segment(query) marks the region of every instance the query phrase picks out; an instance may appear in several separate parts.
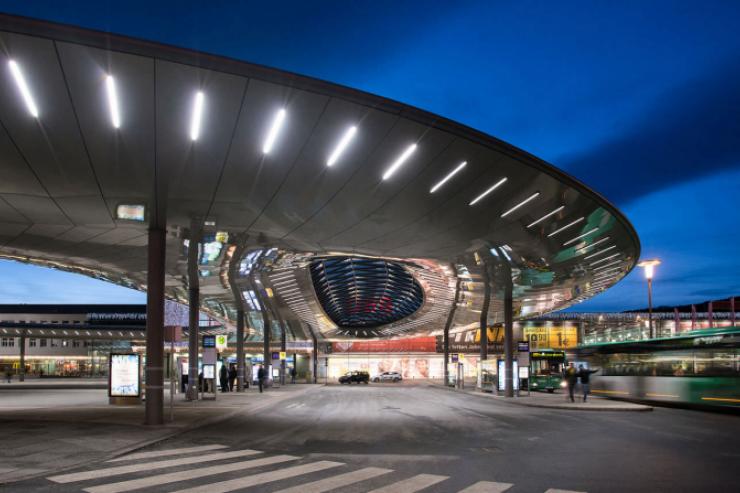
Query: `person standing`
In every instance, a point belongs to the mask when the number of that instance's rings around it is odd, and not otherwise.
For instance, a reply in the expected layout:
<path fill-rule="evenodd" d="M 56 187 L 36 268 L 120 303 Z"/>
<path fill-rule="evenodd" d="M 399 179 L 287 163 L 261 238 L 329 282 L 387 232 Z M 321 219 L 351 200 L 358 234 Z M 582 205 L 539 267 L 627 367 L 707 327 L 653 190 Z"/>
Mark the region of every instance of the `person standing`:
<path fill-rule="evenodd" d="M 234 364 L 231 364 L 229 368 L 228 374 L 229 382 L 229 392 L 233 392 L 236 385 L 237 375 L 237 370 Z"/>
<path fill-rule="evenodd" d="M 290 371 L 291 380 L 291 384 L 295 384 L 296 374 L 296 370 L 293 366 Z"/>
<path fill-rule="evenodd" d="M 262 393 L 263 391 L 264 380 L 265 376 L 265 371 L 264 369 L 261 365 L 258 370 L 257 376 L 258 378 L 259 392 Z"/>
<path fill-rule="evenodd" d="M 578 376 L 579 376 L 583 394 L 583 402 L 587 402 L 587 397 L 590 391 L 590 375 L 599 371 L 586 369 L 582 363 L 579 367 Z"/>
<path fill-rule="evenodd" d="M 569 363 L 568 367 L 564 373 L 564 379 L 565 379 L 568 391 L 568 395 L 571 402 L 575 402 L 574 395 L 575 388 L 578 378 L 578 373 L 575 368 L 573 363 Z"/>
<path fill-rule="evenodd" d="M 228 371 L 226 367 L 226 365 L 222 364 L 219 374 L 219 380 L 222 393 L 223 392 L 227 392 L 229 391 L 228 380 Z"/>

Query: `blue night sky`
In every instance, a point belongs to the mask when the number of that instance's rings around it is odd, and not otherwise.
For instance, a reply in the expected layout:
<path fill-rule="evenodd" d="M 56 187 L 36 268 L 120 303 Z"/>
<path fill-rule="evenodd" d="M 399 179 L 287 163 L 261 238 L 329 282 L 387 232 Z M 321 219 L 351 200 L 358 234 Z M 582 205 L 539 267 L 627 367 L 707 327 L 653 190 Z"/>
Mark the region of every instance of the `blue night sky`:
<path fill-rule="evenodd" d="M 740 192 L 740 2 L 643 2 L 476 2 L 346 1 L 328 2 L 208 2 L 126 2 L 0 1 L 2 11 L 124 34 L 229 56 L 340 83 L 426 109 L 501 138 L 548 161 L 579 178 L 617 205 L 633 223 L 641 237 L 643 256 L 663 259 L 654 282 L 655 305 L 683 304 L 740 294 Z M 144 294 L 74 275 L 0 261 L 0 303 L 144 302 Z M 636 270 L 610 291 L 578 306 L 578 310 L 621 310 L 646 305 L 645 282 Z"/>

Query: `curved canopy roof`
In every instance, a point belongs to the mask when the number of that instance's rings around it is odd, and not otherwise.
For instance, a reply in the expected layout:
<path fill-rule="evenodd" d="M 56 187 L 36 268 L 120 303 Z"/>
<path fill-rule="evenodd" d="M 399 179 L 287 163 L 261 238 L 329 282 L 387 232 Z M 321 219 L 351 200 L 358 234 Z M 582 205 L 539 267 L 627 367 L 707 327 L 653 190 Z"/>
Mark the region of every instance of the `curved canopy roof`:
<path fill-rule="evenodd" d="M 240 304 L 250 311 L 269 310 L 298 338 L 311 331 L 327 337 L 394 335 L 440 330 L 454 298 L 455 272 L 462 281 L 463 293 L 454 323 L 458 326 L 476 322 L 482 302 L 481 276 L 487 263 L 506 263 L 512 269 L 516 315 L 524 317 L 562 308 L 602 291 L 621 279 L 635 264 L 640 248 L 636 233 L 624 216 L 604 198 L 553 166 L 502 141 L 430 113 L 366 93 L 298 75 L 230 59 L 129 38 L 11 16 L 0 16 L 0 159 L 4 176 L 0 183 L 0 256 L 75 271 L 145 290 L 147 223 L 167 226 L 167 295 L 186 301 L 187 255 L 192 231 L 203 230 L 198 269 L 204 309 L 229 323 Z M 369 331 L 347 331 L 341 316 L 320 303 L 309 272 L 312 260 L 332 256 L 387 259 L 413 277 L 423 291 L 421 307 Z M 494 279 L 489 322 L 502 319 L 499 281 Z M 255 336 L 261 331 L 258 317 L 250 326 Z"/>

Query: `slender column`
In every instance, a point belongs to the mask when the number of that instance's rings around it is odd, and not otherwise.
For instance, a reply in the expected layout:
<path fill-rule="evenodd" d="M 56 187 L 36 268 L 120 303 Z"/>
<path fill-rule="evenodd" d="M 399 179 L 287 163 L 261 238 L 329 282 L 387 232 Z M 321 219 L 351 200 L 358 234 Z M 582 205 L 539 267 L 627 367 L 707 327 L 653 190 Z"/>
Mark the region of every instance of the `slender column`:
<path fill-rule="evenodd" d="M 730 302 L 731 320 L 731 326 L 735 327 L 736 323 L 735 302 L 735 298 L 734 296 L 730 298 Z"/>
<path fill-rule="evenodd" d="M 20 339 L 20 360 L 19 377 L 19 381 L 22 382 L 25 380 L 25 354 L 26 336 L 24 332 Z"/>
<path fill-rule="evenodd" d="M 271 331 L 270 318 L 268 312 L 268 308 L 266 296 L 263 296 L 263 287 L 261 283 L 257 283 L 255 279 L 255 273 L 253 272 L 251 277 L 252 285 L 255 294 L 261 306 L 261 313 L 263 320 L 263 365 L 267 379 L 271 379 L 271 374 L 268 373 L 271 362 L 270 345 Z"/>
<path fill-rule="evenodd" d="M 488 318 L 488 314 L 490 303 L 491 291 L 490 278 L 488 264 L 485 260 L 483 264 L 482 281 L 484 285 L 484 298 L 479 321 L 480 338 L 480 361 L 487 360 L 488 356 L 488 335 L 487 330 Z"/>
<path fill-rule="evenodd" d="M 653 330 L 652 309 L 652 279 L 649 277 L 647 281 L 648 285 L 648 306 L 649 314 L 648 312 L 649 322 L 649 338 L 655 338 L 655 334 Z"/>
<path fill-rule="evenodd" d="M 147 307 L 146 336 L 146 367 L 145 371 L 146 387 L 145 423 L 149 425 L 163 425 L 163 384 L 164 304 L 165 255 L 166 249 L 166 229 L 151 227 L 148 233 Z"/>
<path fill-rule="evenodd" d="M 513 346 L 513 287 L 510 274 L 510 270 L 508 270 L 508 277 L 505 281 L 504 294 L 504 345 L 505 367 L 505 397 L 514 397 L 513 380 Z"/>
<path fill-rule="evenodd" d="M 241 392 L 244 390 L 245 368 L 244 339 L 244 331 L 245 313 L 243 309 L 239 309 L 237 312 L 237 330 L 236 337 L 237 369 L 237 392 Z"/>
<path fill-rule="evenodd" d="M 318 366 L 318 342 L 316 336 L 312 333 L 313 348 L 312 353 L 312 375 L 313 383 L 316 384 L 318 380 L 318 374 L 317 376 Z"/>
<path fill-rule="evenodd" d="M 199 245 L 201 234 L 201 227 L 199 221 L 193 220 L 191 224 L 188 249 L 187 267 L 188 277 L 188 306 L 189 310 L 188 325 L 188 387 L 186 396 L 188 400 L 198 400 L 198 383 L 199 327 L 199 288 L 198 265 Z"/>
<path fill-rule="evenodd" d="M 285 325 L 285 321 L 277 313 L 280 324 L 281 331 L 280 352 L 286 352 L 287 348 L 287 338 Z M 285 385 L 286 371 L 286 362 L 284 358 L 281 358 L 280 363 L 280 377 L 281 385 Z"/>
<path fill-rule="evenodd" d="M 452 267 L 456 280 L 454 299 L 446 321 L 443 334 L 444 368 L 443 367 L 444 375 L 444 385 L 448 385 L 449 379 L 449 331 L 454 320 L 456 310 L 459 300 L 459 296 L 461 281 L 457 274 L 456 266 L 453 263 Z"/>

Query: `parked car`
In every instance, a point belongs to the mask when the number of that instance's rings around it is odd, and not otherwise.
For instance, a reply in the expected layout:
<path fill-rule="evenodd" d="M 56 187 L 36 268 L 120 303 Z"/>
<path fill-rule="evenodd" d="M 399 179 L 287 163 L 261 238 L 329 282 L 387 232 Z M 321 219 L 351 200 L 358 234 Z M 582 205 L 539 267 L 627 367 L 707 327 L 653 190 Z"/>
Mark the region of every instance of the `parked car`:
<path fill-rule="evenodd" d="M 376 376 L 373 380 L 375 382 L 388 382 L 386 381 L 394 382 L 398 382 L 402 380 L 402 375 L 398 372 L 393 371 L 389 372 L 384 372 Z"/>
<path fill-rule="evenodd" d="M 362 371 L 353 371 L 339 377 L 339 383 L 342 384 L 363 383 L 368 384 L 370 379 L 368 372 Z"/>

